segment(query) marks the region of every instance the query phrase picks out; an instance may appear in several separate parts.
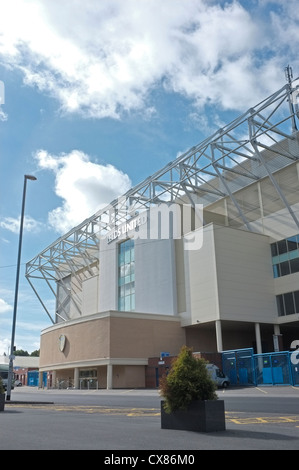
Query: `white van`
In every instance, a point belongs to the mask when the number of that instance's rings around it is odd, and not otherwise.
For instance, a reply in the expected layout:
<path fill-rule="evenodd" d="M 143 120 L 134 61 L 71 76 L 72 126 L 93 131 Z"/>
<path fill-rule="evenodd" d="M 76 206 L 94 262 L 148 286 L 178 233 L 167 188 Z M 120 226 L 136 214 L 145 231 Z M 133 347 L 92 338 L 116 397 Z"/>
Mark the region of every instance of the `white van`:
<path fill-rule="evenodd" d="M 229 378 L 215 365 L 210 363 L 206 365 L 206 366 L 211 376 L 212 380 L 216 383 L 218 387 L 222 388 L 226 388 L 229 386 L 230 382 Z"/>

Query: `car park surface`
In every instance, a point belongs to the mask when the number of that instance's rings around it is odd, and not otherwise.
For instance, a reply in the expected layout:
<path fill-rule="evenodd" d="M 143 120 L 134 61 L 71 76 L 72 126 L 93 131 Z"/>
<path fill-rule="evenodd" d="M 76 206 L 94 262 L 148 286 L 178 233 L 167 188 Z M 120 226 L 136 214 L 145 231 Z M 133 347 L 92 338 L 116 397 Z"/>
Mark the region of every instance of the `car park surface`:
<path fill-rule="evenodd" d="M 154 449 L 166 452 L 175 450 L 182 454 L 182 451 L 219 450 L 295 450 L 299 448 L 299 387 L 264 387 L 230 388 L 217 391 L 218 397 L 224 400 L 226 413 L 226 431 L 215 433 L 197 433 L 161 429 L 160 420 L 160 397 L 157 390 L 41 390 L 24 386 L 14 390 L 10 403 L 6 403 L 5 410 L 0 416 L 0 449 L 50 450 L 90 449 L 106 451 L 145 451 Z"/>

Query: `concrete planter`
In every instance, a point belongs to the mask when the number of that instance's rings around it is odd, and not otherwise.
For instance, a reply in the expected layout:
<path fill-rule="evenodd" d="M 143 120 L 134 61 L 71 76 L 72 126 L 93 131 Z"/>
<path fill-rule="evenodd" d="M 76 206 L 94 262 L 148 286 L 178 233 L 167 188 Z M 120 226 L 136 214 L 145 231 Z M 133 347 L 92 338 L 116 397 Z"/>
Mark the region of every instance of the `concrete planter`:
<path fill-rule="evenodd" d="M 161 429 L 169 429 L 193 431 L 200 432 L 210 432 L 223 431 L 226 429 L 225 422 L 224 400 L 208 400 L 206 401 L 193 401 L 186 410 L 177 410 L 169 414 L 165 412 L 163 405 L 164 401 L 161 401 Z"/>
<path fill-rule="evenodd" d="M 3 411 L 4 411 L 5 403 L 5 394 L 0 394 L 0 412 Z"/>

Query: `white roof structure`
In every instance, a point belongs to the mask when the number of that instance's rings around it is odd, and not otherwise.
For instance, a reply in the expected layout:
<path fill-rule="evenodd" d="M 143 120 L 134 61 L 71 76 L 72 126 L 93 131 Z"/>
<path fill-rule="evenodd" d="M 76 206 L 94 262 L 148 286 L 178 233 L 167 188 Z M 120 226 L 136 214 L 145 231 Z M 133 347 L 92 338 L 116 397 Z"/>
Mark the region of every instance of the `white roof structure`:
<path fill-rule="evenodd" d="M 39 367 L 39 357 L 31 356 L 15 356 L 14 363 L 14 368 L 33 368 L 38 369 Z M 0 356 L 0 363 L 9 365 L 9 356 Z"/>
<path fill-rule="evenodd" d="M 236 196 L 237 192 L 255 182 L 267 178 L 272 186 L 269 196 L 269 203 L 283 205 L 288 211 L 299 230 L 299 221 L 275 176 L 275 172 L 299 160 L 298 122 L 299 118 L 299 78 L 285 84 L 286 85 L 227 125 L 171 162 L 163 168 L 134 187 L 57 240 L 26 264 L 26 277 L 52 322 L 56 323 L 38 290 L 38 284 L 41 280 L 43 285 L 47 285 L 58 303 L 57 310 L 63 311 L 64 305 L 72 301 L 80 314 L 80 297 L 70 293 L 69 284 L 64 281 L 70 274 L 78 278 L 78 286 L 86 277 L 91 277 L 97 274 L 99 269 L 99 239 L 134 215 L 161 203 L 188 202 L 194 207 L 197 202 L 209 209 L 223 198 L 229 198 L 229 204 L 233 207 L 236 223 L 240 222 L 247 230 L 252 230 L 250 222 L 255 209 L 254 202 L 240 202 Z M 57 298 L 57 281 L 66 294 L 62 300 Z"/>

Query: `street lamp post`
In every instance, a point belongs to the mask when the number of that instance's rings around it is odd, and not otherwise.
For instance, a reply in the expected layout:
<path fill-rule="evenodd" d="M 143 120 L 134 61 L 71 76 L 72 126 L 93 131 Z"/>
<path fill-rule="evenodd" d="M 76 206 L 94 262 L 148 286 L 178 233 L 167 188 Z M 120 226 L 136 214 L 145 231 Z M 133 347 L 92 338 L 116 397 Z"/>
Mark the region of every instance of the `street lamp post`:
<path fill-rule="evenodd" d="M 20 227 L 19 242 L 18 253 L 17 266 L 16 277 L 15 292 L 14 305 L 13 316 L 12 331 L 10 352 L 9 361 L 8 380 L 7 387 L 6 400 L 10 402 L 12 384 L 13 374 L 14 347 L 15 335 L 16 320 L 17 308 L 18 294 L 19 282 L 19 278 L 21 259 L 22 238 L 23 234 L 23 227 L 25 207 L 26 189 L 27 181 L 28 179 L 33 181 L 37 179 L 36 177 L 29 175 L 24 175 L 24 182 L 22 203 L 22 207 L 20 223 Z"/>

